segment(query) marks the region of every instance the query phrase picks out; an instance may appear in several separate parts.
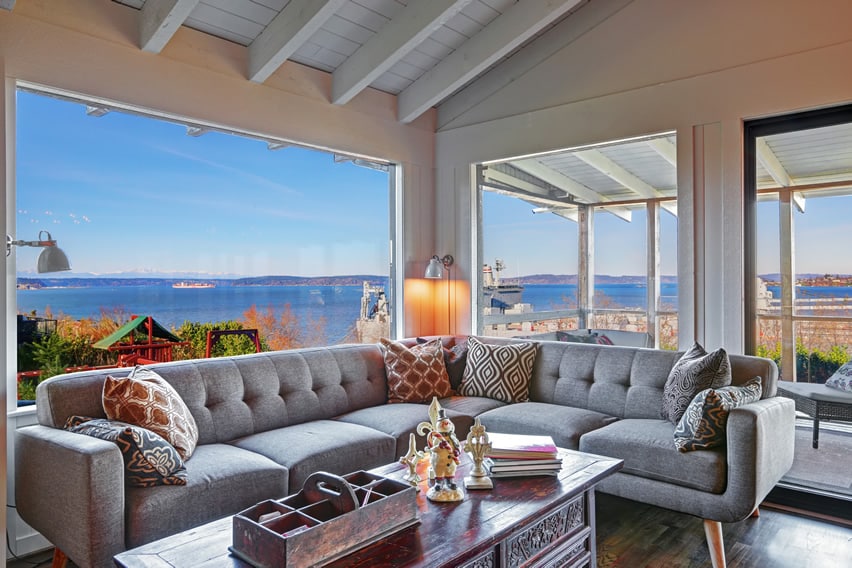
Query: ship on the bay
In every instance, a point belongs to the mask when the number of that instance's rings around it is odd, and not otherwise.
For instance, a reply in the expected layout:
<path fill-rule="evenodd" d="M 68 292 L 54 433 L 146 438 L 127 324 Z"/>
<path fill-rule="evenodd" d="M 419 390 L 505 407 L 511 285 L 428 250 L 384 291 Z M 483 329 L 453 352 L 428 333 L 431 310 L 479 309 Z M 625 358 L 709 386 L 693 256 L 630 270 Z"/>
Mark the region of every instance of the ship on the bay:
<path fill-rule="evenodd" d="M 205 282 L 197 282 L 183 281 L 172 284 L 172 288 L 177 289 L 202 289 L 215 288 L 215 285 L 213 283 Z"/>
<path fill-rule="evenodd" d="M 502 311 L 515 305 L 521 303 L 524 286 L 518 283 L 504 283 L 500 277 L 500 273 L 505 269 L 505 265 L 501 259 L 495 259 L 494 268 L 487 264 L 483 265 L 482 283 L 483 305 L 498 309 Z"/>

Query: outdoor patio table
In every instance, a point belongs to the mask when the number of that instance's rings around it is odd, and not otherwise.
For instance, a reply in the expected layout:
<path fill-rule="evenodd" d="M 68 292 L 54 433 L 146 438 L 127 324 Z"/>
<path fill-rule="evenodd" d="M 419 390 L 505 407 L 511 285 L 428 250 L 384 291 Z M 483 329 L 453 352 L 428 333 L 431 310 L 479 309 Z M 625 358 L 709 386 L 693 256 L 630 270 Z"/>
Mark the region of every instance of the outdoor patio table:
<path fill-rule="evenodd" d="M 785 381 L 778 381 L 778 395 L 793 399 L 797 410 L 813 418 L 813 434 L 812 445 L 814 449 L 818 449 L 820 420 L 852 421 L 852 393 L 846 392 L 828 387 L 823 384 L 809 383 L 796 383 Z"/>

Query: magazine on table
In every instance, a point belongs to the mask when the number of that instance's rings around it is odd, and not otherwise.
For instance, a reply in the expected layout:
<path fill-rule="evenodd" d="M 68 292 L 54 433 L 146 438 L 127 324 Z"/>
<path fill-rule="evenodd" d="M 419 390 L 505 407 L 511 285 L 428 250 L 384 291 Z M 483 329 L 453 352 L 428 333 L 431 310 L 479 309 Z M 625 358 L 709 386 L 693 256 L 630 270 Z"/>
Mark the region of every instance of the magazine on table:
<path fill-rule="evenodd" d="M 488 432 L 491 448 L 486 457 L 502 459 L 557 459 L 557 448 L 551 436 L 497 433 Z"/>

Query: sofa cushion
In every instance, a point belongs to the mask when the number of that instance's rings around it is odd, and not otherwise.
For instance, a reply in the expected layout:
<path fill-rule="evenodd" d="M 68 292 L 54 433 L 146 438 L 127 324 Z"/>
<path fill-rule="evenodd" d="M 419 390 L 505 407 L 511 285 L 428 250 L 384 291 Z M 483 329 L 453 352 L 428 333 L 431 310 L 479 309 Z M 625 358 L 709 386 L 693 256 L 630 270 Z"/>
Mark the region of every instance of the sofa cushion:
<path fill-rule="evenodd" d="M 453 393 L 445 365 L 443 350 L 440 338 L 408 347 L 401 343 L 382 338 L 380 342 L 383 348 L 383 355 L 387 377 L 388 403 L 419 403 L 431 401 L 433 397 L 445 397 Z"/>
<path fill-rule="evenodd" d="M 407 453 L 409 442 L 409 435 L 414 432 L 418 448 L 422 449 L 425 445 L 425 440 L 423 436 L 417 435 L 416 428 L 422 422 L 429 422 L 429 405 L 423 404 L 401 403 L 384 405 L 358 410 L 342 415 L 336 419 L 344 422 L 362 425 L 385 433 L 396 439 L 395 457 L 399 457 Z M 456 411 L 445 409 L 447 417 L 454 423 L 456 436 L 464 440 L 473 423 L 473 416 Z"/>
<path fill-rule="evenodd" d="M 504 345 L 488 345 L 471 336 L 468 340 L 468 354 L 459 394 L 492 398 L 506 402 L 524 402 L 529 400 L 529 385 L 533 366 L 535 361 L 538 346 L 534 343 L 512 343 Z"/>
<path fill-rule="evenodd" d="M 696 342 L 693 346 L 680 357 L 671 370 L 664 387 L 663 398 L 662 417 L 676 425 L 697 393 L 708 388 L 720 388 L 731 384 L 732 379 L 729 359 L 726 351 L 721 348 L 711 353 L 707 353 L 703 347 Z"/>
<path fill-rule="evenodd" d="M 546 403 L 528 402 L 508 405 L 485 412 L 478 417 L 487 431 L 517 434 L 550 435 L 558 447 L 576 450 L 579 444 L 580 436 L 585 433 L 604 426 L 616 420 L 615 418 L 595 411 Z"/>
<path fill-rule="evenodd" d="M 674 425 L 663 419 L 624 419 L 585 434 L 580 438 L 579 451 L 624 459 L 624 466 L 620 473 L 648 478 L 702 491 L 720 494 L 725 490 L 727 473 L 726 453 L 723 448 L 715 448 L 707 451 L 683 453 L 676 451 L 673 441 Z"/>
<path fill-rule="evenodd" d="M 677 449 L 682 452 L 706 449 L 726 445 L 726 426 L 730 410 L 739 406 L 760 400 L 762 391 L 760 377 L 756 377 L 744 385 L 723 387 L 719 389 L 706 389 L 697 394 L 685 412 L 675 429 L 674 440 Z"/>
<path fill-rule="evenodd" d="M 295 492 L 301 489 L 308 476 L 318 470 L 340 475 L 363 469 L 370 469 L 396 461 L 396 441 L 392 436 L 368 427 L 336 420 L 317 420 L 256 434 L 232 441 L 233 445 L 265 456 L 275 462 L 288 468 L 290 492 Z"/>
<path fill-rule="evenodd" d="M 464 415 L 475 417 L 489 410 L 507 405 L 507 403 L 490 398 L 484 397 L 458 396 L 440 399 L 441 407 L 449 411 L 454 411 Z"/>
<path fill-rule="evenodd" d="M 105 419 L 95 419 L 85 420 L 79 423 L 72 416 L 68 422 L 70 426 L 69 431 L 114 442 L 121 452 L 125 468 L 125 481 L 129 486 L 140 487 L 153 487 L 159 485 L 185 485 L 187 476 L 184 462 L 175 448 L 159 435 L 149 430 L 122 422 Z"/>
<path fill-rule="evenodd" d="M 131 548 L 240 511 L 265 499 L 285 497 L 288 493 L 288 473 L 287 469 L 258 454 L 228 445 L 218 444 L 205 444 L 197 447 L 191 459 L 186 461 L 187 482 L 185 486 L 162 486 L 144 489 L 128 488 L 125 495 L 126 548 Z"/>
<path fill-rule="evenodd" d="M 170 384 L 152 370 L 137 367 L 129 376 L 117 378 L 110 375 L 106 378 L 103 389 L 103 405 L 107 418 L 137 425 L 152 431 L 164 438 L 175 447 L 182 458 L 186 459 L 191 456 L 198 441 L 198 429 L 194 419 L 178 393 Z"/>

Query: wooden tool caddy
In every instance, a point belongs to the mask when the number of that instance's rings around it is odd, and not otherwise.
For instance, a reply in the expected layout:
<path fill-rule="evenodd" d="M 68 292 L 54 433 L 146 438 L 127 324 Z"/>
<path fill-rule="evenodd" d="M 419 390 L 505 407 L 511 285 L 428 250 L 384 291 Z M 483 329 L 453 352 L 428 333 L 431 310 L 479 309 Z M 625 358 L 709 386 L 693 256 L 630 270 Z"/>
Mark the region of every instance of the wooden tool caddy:
<path fill-rule="evenodd" d="M 416 488 L 405 483 L 363 471 L 356 471 L 343 477 L 319 471 L 308 477 L 301 491 L 284 499 L 263 501 L 233 516 L 233 542 L 230 550 L 236 556 L 258 568 L 289 566 L 320 566 L 417 523 Z"/>

